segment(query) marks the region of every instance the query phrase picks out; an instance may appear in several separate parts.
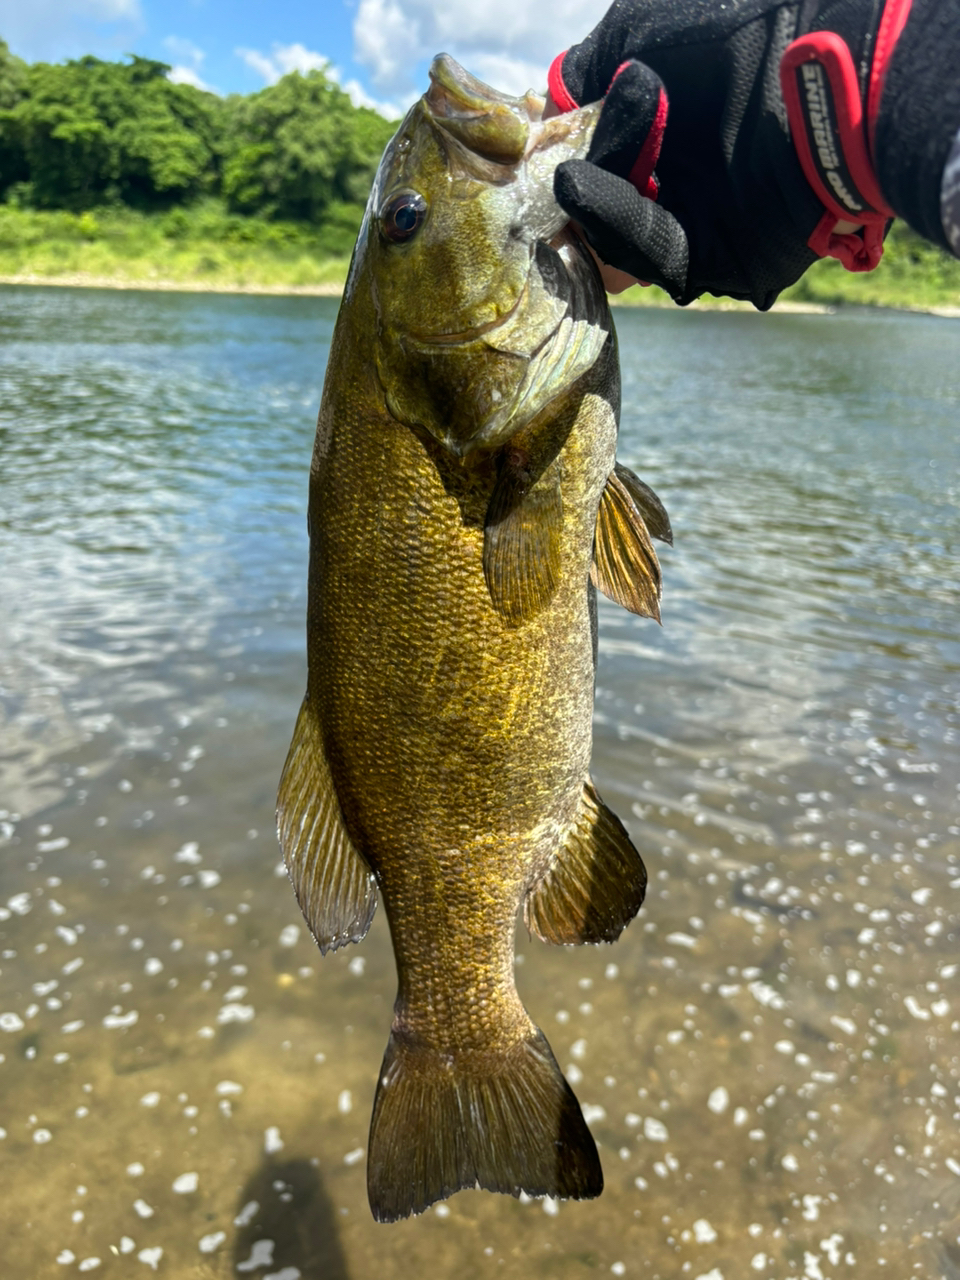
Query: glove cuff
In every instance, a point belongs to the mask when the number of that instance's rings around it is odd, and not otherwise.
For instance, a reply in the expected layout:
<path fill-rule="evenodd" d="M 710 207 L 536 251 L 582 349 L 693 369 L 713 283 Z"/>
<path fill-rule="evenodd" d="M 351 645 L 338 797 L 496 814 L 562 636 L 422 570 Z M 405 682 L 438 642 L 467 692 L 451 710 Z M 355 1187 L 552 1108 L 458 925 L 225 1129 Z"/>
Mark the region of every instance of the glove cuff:
<path fill-rule="evenodd" d="M 859 73 L 848 41 L 833 30 L 811 31 L 790 43 L 780 62 L 781 87 L 794 146 L 805 177 L 826 211 L 807 242 L 818 256 L 837 257 L 848 271 L 874 270 L 882 257 L 884 236 L 894 213 L 879 187 L 872 156 L 875 125 L 889 61 L 910 12 L 911 0 L 887 0 L 876 30 L 871 59 L 868 53 L 874 30 L 866 32 Z M 842 220 L 864 224 L 860 233 L 837 234 L 835 225 Z"/>

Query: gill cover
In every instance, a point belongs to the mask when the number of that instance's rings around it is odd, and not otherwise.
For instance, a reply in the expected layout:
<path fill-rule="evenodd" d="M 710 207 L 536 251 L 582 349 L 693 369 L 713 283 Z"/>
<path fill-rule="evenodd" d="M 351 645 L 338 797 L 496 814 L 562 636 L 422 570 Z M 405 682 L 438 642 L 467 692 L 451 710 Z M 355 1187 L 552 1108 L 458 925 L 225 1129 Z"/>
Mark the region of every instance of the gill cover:
<path fill-rule="evenodd" d="M 530 93 L 519 99 L 500 94 L 469 75 L 450 58 L 441 54 L 432 64 L 430 89 L 408 114 L 384 156 L 369 203 L 366 251 L 370 255 L 378 320 L 377 369 L 389 412 L 403 423 L 424 428 L 454 454 L 462 456 L 479 447 L 495 447 L 519 430 L 593 365 L 608 336 L 602 298 L 592 269 L 553 198 L 553 171 L 560 162 L 586 154 L 599 109 L 596 105 L 542 122 L 543 100 Z"/>

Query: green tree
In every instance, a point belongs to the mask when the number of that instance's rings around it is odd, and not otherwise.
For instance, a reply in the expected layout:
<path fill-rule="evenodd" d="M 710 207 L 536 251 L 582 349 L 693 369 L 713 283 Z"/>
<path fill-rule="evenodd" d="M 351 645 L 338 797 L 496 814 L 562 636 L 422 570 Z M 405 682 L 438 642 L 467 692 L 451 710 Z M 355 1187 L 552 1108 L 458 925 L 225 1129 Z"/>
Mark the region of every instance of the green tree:
<path fill-rule="evenodd" d="M 230 118 L 223 171 L 223 193 L 235 211 L 319 223 L 331 204 L 364 202 L 382 150 L 395 128 L 370 109 L 353 107 L 347 94 L 320 70 L 313 70 L 304 75 L 297 72 L 286 75 L 274 85 L 248 97 L 229 99 Z"/>
<path fill-rule="evenodd" d="M 118 200 L 136 207 L 166 206 L 214 189 L 218 182 L 224 106 L 216 96 L 167 80 L 167 65 L 133 55 L 129 63 L 111 63 L 88 57 L 58 65 L 40 63 L 27 67 L 25 83 L 18 99 L 0 112 L 0 136 L 21 153 L 31 181 L 31 202 L 38 207 L 89 208 L 105 200 Z"/>
<path fill-rule="evenodd" d="M 24 93 L 28 74 L 27 64 L 11 53 L 5 41 L 0 38 L 0 113 L 8 112 L 17 105 Z M 29 171 L 25 156 L 15 137 L 4 126 L 0 117 L 0 195 L 14 183 L 27 181 Z"/>

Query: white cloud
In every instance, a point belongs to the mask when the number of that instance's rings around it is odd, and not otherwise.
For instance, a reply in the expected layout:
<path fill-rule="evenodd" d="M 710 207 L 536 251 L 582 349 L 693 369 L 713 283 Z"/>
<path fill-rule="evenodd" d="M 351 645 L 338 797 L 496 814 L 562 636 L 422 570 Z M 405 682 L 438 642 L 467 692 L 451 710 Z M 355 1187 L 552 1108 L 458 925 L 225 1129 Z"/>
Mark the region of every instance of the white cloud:
<path fill-rule="evenodd" d="M 205 82 L 193 68 L 182 65 L 173 65 L 168 75 L 168 79 L 173 83 L 190 85 L 202 91 L 219 94 L 219 90 Z"/>
<path fill-rule="evenodd" d="M 309 50 L 299 42 L 286 46 L 274 42 L 270 56 L 263 54 L 256 50 L 244 48 L 236 48 L 235 53 L 268 84 L 273 84 L 284 75 L 294 71 L 305 72 L 316 69 L 329 73 L 329 60 L 322 55 Z"/>
<path fill-rule="evenodd" d="M 505 92 L 521 93 L 530 87 L 541 89 L 545 86 L 547 67 L 556 55 L 585 36 L 602 16 L 605 5 L 597 0 L 555 0 L 546 8 L 516 0 L 450 0 L 442 6 L 431 0 L 359 0 L 354 26 L 355 57 L 370 69 L 374 84 L 393 96 L 409 93 L 422 78 L 421 66 L 439 52 L 448 52 L 472 72 Z"/>
<path fill-rule="evenodd" d="M 168 79 L 174 83 L 190 85 L 203 91 L 219 94 L 218 90 L 204 81 L 200 75 L 200 68 L 205 58 L 205 52 L 189 40 L 174 36 L 164 38 L 163 45 L 176 61 L 168 74 Z"/>
<path fill-rule="evenodd" d="M 398 119 L 416 95 L 412 94 L 401 96 L 402 107 L 395 102 L 383 101 L 373 98 L 355 78 L 343 83 L 341 72 L 323 55 L 308 49 L 299 43 L 284 46 L 275 42 L 269 55 L 253 49 L 237 48 L 235 53 L 268 84 L 274 84 L 284 75 L 294 71 L 305 73 L 313 69 L 321 70 L 328 78 L 342 87 L 354 105 L 371 108 L 389 120 Z"/>

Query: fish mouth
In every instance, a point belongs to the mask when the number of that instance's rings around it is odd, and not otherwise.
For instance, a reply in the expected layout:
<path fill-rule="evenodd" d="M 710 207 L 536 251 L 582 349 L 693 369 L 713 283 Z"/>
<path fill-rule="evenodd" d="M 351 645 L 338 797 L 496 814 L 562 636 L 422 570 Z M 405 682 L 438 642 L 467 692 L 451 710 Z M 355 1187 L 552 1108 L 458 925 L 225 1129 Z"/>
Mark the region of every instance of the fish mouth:
<path fill-rule="evenodd" d="M 528 148 L 531 123 L 540 119 L 544 101 L 531 92 L 523 98 L 516 98 L 499 92 L 470 74 L 447 54 L 440 54 L 434 59 L 429 71 L 430 86 L 422 101 L 434 122 L 476 155 L 501 165 L 514 165 L 522 160 Z"/>

